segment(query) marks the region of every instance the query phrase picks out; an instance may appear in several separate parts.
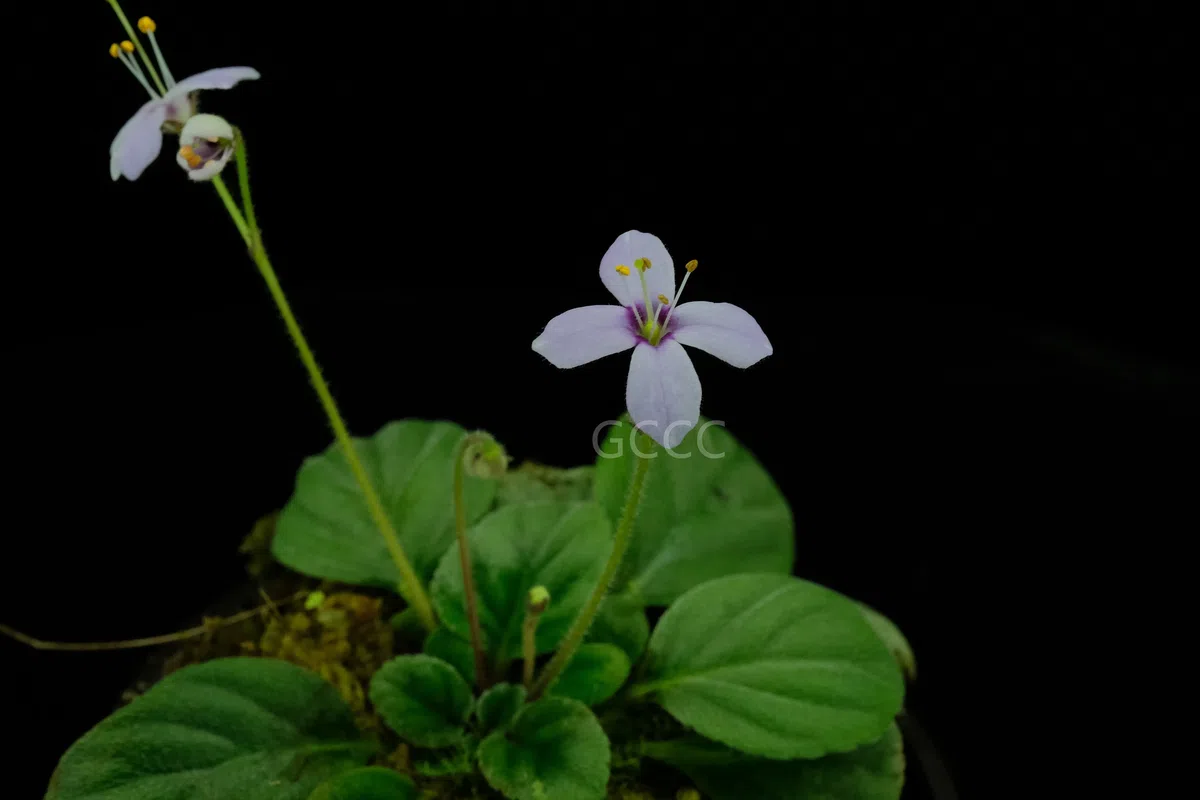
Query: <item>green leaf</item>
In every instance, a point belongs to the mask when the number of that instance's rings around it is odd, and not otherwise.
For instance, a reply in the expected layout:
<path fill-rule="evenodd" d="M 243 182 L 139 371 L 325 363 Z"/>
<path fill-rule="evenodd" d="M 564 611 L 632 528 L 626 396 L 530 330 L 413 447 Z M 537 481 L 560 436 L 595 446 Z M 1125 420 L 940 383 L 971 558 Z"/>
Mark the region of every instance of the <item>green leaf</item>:
<path fill-rule="evenodd" d="M 427 655 L 409 655 L 392 658 L 372 678 L 368 695 L 384 722 L 401 737 L 418 746 L 435 748 L 456 745 L 464 739 L 464 727 L 471 713 L 473 700 L 470 687 L 450 664 Z"/>
<path fill-rule="evenodd" d="M 344 774 L 320 786 L 307 800 L 418 800 L 419 796 L 416 787 L 410 779 L 393 770 L 382 767 L 365 767 Z"/>
<path fill-rule="evenodd" d="M 644 651 L 650 635 L 649 623 L 640 600 L 627 592 L 620 594 L 610 594 L 605 597 L 585 638 L 585 642 L 613 644 L 624 651 L 631 663 L 636 663 Z"/>
<path fill-rule="evenodd" d="M 631 690 L 635 696 L 651 693 L 672 716 L 706 737 L 751 754 L 776 759 L 817 758 L 831 752 L 844 752 L 880 738 L 902 706 L 904 682 L 894 659 L 865 620 L 856 603 L 826 588 L 787 575 L 731 575 L 696 587 L 673 604 L 661 618 L 649 642 L 645 678 Z"/>
<path fill-rule="evenodd" d="M 489 784 L 511 800 L 602 800 L 606 795 L 611 754 L 608 740 L 598 721 L 586 706 L 568 698 L 548 697 L 521 709 L 509 727 L 494 732 L 484 739 L 479 748 L 479 764 Z"/>
<path fill-rule="evenodd" d="M 527 592 L 536 585 L 546 586 L 551 596 L 549 607 L 541 616 L 536 633 L 537 653 L 550 652 L 558 644 L 593 588 L 611 548 L 611 530 L 602 510 L 593 503 L 553 503 L 512 504 L 493 511 L 468 532 L 482 631 L 488 651 L 499 660 L 508 661 L 522 657 L 521 631 L 526 611 Z M 456 547 L 446 552 L 431 585 L 434 606 L 444 625 L 463 639 L 470 636 L 465 610 L 461 568 Z"/>
<path fill-rule="evenodd" d="M 891 620 L 863 603 L 859 603 L 860 609 L 869 623 L 892 654 L 910 681 L 915 681 L 917 676 L 917 666 L 914 651 L 901 630 Z"/>
<path fill-rule="evenodd" d="M 732 573 L 771 572 L 790 574 L 793 565 L 794 533 L 792 517 L 783 495 L 760 464 L 720 425 L 706 427 L 702 424 L 688 433 L 674 454 L 659 449 L 647 477 L 644 497 L 635 520 L 633 535 L 615 589 L 634 587 L 647 605 L 667 605 L 696 584 Z M 621 514 L 636 460 L 630 441 L 631 428 L 627 415 L 610 432 L 596 465 L 593 493 L 615 525 Z M 717 459 L 704 454 L 723 455 Z"/>
<path fill-rule="evenodd" d="M 573 698 L 589 706 L 598 705 L 613 696 L 621 687 L 629 676 L 631 665 L 629 658 L 623 650 L 611 644 L 583 644 L 578 649 L 561 674 L 548 689 L 548 694 Z"/>
<path fill-rule="evenodd" d="M 496 499 L 497 505 L 509 505 L 514 503 L 559 501 L 563 502 L 591 500 L 592 495 L 592 484 L 594 468 L 590 465 L 568 469 L 548 467 L 526 461 L 518 469 L 507 472 L 499 484 Z"/>
<path fill-rule="evenodd" d="M 375 749 L 356 727 L 351 709 L 342 701 L 334 687 L 314 673 L 284 661 L 258 658 L 225 658 L 183 668 L 160 681 L 145 694 L 113 714 L 81 738 L 63 755 L 46 796 L 47 800 L 190 800 L 201 797 L 240 798 L 247 800 L 305 800 L 319 784 L 366 761 Z"/>
<path fill-rule="evenodd" d="M 904 783 L 905 763 L 901 735 L 894 723 L 880 740 L 847 753 L 828 755 L 820 759 L 783 761 L 751 758 L 698 738 L 671 742 L 644 743 L 642 754 L 672 765 L 689 776 L 710 800 L 743 800 L 750 797 L 759 800 L 898 800 Z"/>
<path fill-rule="evenodd" d="M 526 691 L 523 686 L 506 683 L 500 683 L 483 693 L 477 704 L 477 716 L 485 732 L 489 732 L 496 728 L 509 724 L 515 715 L 519 711 L 526 699 Z"/>
<path fill-rule="evenodd" d="M 293 495 L 280 515 L 271 553 L 283 564 L 306 575 L 358 585 L 396 589 L 401 579 L 340 447 L 335 444 L 319 455 L 306 459 L 299 472 Z M 356 439 L 354 444 L 403 548 L 421 579 L 426 582 L 454 537 L 453 465 L 464 430 L 453 423 L 403 419 L 385 426 L 369 439 Z M 489 508 L 495 493 L 495 481 L 467 477 L 463 488 L 469 522 L 479 518 Z"/>
<path fill-rule="evenodd" d="M 456 635 L 442 625 L 437 628 L 426 637 L 422 651 L 427 655 L 435 657 L 452 665 L 469 685 L 475 685 L 476 679 L 474 656 L 470 643 Z"/>

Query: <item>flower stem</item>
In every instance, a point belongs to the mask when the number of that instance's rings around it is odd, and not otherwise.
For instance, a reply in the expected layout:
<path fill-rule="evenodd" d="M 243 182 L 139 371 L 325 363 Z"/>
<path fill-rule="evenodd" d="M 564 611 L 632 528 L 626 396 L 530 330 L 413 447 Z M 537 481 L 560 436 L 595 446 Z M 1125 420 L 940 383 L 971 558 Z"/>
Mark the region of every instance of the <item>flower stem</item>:
<path fill-rule="evenodd" d="M 456 534 L 464 588 L 466 612 L 475 664 L 477 684 L 481 690 L 489 689 L 490 684 L 478 609 L 477 595 L 471 563 L 466 532 L 467 520 L 464 491 L 465 461 L 469 448 L 490 441 L 490 437 L 475 433 L 465 435 L 458 449 L 455 460 L 453 483 Z"/>
<path fill-rule="evenodd" d="M 252 246 L 252 238 L 246 221 L 220 176 L 216 174 L 211 181 L 247 246 Z"/>
<path fill-rule="evenodd" d="M 538 623 L 541 615 L 528 609 L 522 627 L 523 681 L 524 689 L 529 690 L 533 684 L 537 651 L 536 646 L 536 632 Z"/>
<path fill-rule="evenodd" d="M 0 633 L 32 648 L 40 650 L 67 652 L 88 652 L 109 651 L 150 647 L 184 640 L 196 637 L 220 628 L 227 627 L 252 618 L 277 605 L 268 598 L 268 602 L 255 608 L 188 629 L 174 633 L 142 638 L 118 641 L 92 642 L 54 642 L 37 639 L 0 623 Z M 302 599 L 310 593 L 305 589 L 278 603 L 291 603 Z"/>
<path fill-rule="evenodd" d="M 251 199 L 245 147 L 240 131 L 236 131 L 235 147 L 245 218 L 238 209 L 219 176 L 213 177 L 213 182 L 232 219 L 250 248 L 250 253 L 276 304 L 306 370 L 353 475 L 362 492 L 369 511 L 384 540 L 390 555 L 400 575 L 399 589 L 428 630 L 433 630 L 437 624 L 429 598 L 403 549 L 356 449 L 343 419 L 312 352 L 293 313 L 263 246 Z"/>
<path fill-rule="evenodd" d="M 645 482 L 652 457 L 636 455 L 637 462 L 616 532 L 610 557 L 587 602 L 576 618 L 555 654 L 539 676 L 530 693 L 530 702 L 538 699 L 568 664 L 584 638 L 619 569 L 630 542 L 634 521 L 644 493 Z M 651 441 L 651 454 L 657 446 Z M 643 433 L 641 437 L 645 440 L 650 439 Z"/>

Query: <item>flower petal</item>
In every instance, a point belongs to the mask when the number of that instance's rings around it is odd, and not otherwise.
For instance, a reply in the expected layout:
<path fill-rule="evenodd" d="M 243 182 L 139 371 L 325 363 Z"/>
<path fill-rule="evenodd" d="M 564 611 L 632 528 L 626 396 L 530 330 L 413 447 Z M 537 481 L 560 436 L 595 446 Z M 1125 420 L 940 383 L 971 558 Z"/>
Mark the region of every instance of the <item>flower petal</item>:
<path fill-rule="evenodd" d="M 773 353 L 772 345 L 757 322 L 748 312 L 733 304 L 696 301 L 682 304 L 675 310 L 670 323 L 670 335 L 680 343 L 701 349 L 736 367 L 746 368 Z"/>
<path fill-rule="evenodd" d="M 158 156 L 162 147 L 162 136 L 161 127 L 166 118 L 167 110 L 160 100 L 149 101 L 120 129 L 110 148 L 110 176 L 115 182 L 122 174 L 130 181 L 136 180 Z"/>
<path fill-rule="evenodd" d="M 633 422 L 660 444 L 670 449 L 676 447 L 698 420 L 701 397 L 701 384 L 691 360 L 681 345 L 673 340 L 666 340 L 656 347 L 642 341 L 633 353 L 627 384 L 626 403 Z"/>
<path fill-rule="evenodd" d="M 650 301 L 654 304 L 658 295 L 662 294 L 673 300 L 675 291 L 675 280 L 673 262 L 664 245 L 656 236 L 631 229 L 618 237 L 601 259 L 600 276 L 604 284 L 622 306 L 628 307 L 636 303 L 644 304 L 641 282 L 633 261 L 639 258 L 650 258 L 652 267 L 645 274 Z M 618 274 L 615 269 L 618 265 L 628 266 L 630 273 L 629 277 Z"/>
<path fill-rule="evenodd" d="M 171 100 L 198 90 L 223 89 L 229 89 L 244 80 L 258 79 L 260 75 L 255 69 L 247 67 L 228 67 L 211 69 L 189 77 L 179 82 L 169 91 L 163 100 Z"/>
<path fill-rule="evenodd" d="M 222 139 L 231 140 L 235 139 L 235 133 L 230 123 L 222 117 L 211 114 L 197 114 L 190 117 L 179 133 L 180 142 L 190 143 L 192 139 Z"/>
<path fill-rule="evenodd" d="M 560 368 L 571 368 L 633 347 L 638 340 L 630 326 L 626 309 L 613 305 L 593 305 L 569 310 L 557 316 L 550 321 L 541 335 L 532 342 L 532 349 L 547 358 L 551 363 Z"/>

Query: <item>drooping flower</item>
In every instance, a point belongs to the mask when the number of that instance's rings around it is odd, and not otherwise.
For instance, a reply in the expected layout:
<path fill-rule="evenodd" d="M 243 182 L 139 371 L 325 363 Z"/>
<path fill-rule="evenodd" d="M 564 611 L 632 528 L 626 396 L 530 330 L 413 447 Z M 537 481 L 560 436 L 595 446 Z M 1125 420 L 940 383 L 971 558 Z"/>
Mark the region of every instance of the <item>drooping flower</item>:
<path fill-rule="evenodd" d="M 558 368 L 569 368 L 633 348 L 626 390 L 626 405 L 634 423 L 667 449 L 676 447 L 698 420 L 701 397 L 700 379 L 683 345 L 699 348 L 736 367 L 745 368 L 772 354 L 773 348 L 755 319 L 740 307 L 727 303 L 696 301 L 678 306 L 679 298 L 698 262 L 689 260 L 683 280 L 676 293 L 673 261 L 661 241 L 653 235 L 631 230 L 618 237 L 600 261 L 600 278 L 620 305 L 593 305 L 572 309 L 553 318 L 531 346 Z"/>
<path fill-rule="evenodd" d="M 135 181 L 161 153 L 163 133 L 179 134 L 197 111 L 197 92 L 202 90 L 231 88 L 241 81 L 260 78 L 259 72 L 249 67 L 231 67 L 212 69 L 175 82 L 154 36 L 156 25 L 148 16 L 138 20 L 138 28 L 150 40 L 159 68 L 156 72 L 141 46 L 129 40 L 111 46 L 109 52 L 115 58 L 120 59 L 151 97 L 121 128 L 110 147 L 110 176 L 114 181 L 122 176 Z M 133 56 L 138 51 L 146 67 L 145 72 Z"/>
<path fill-rule="evenodd" d="M 231 125 L 221 117 L 209 114 L 196 114 L 189 119 L 180 133 L 180 148 L 176 157 L 177 163 L 187 172 L 190 179 L 196 181 L 209 180 L 223 169 L 233 154 L 235 132 Z"/>

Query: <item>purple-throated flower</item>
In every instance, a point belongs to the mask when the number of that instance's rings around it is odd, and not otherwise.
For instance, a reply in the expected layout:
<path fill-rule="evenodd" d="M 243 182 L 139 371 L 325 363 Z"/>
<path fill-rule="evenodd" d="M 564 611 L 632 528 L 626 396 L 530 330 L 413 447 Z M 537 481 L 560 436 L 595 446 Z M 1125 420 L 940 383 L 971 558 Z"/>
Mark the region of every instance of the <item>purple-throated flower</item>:
<path fill-rule="evenodd" d="M 180 133 L 180 148 L 176 157 L 177 164 L 187 171 L 189 178 L 195 181 L 209 180 L 223 169 L 233 154 L 235 133 L 231 125 L 219 116 L 201 113 L 193 116 L 185 123 Z"/>
<path fill-rule="evenodd" d="M 149 17 L 142 17 L 137 24 L 139 30 L 149 39 L 161 73 L 161 79 L 142 51 L 150 79 L 134 58 L 136 45 L 128 40 L 110 46 L 110 55 L 121 60 L 151 97 L 119 131 L 110 148 L 110 175 L 114 181 L 123 175 L 129 180 L 136 180 L 161 153 L 163 133 L 179 134 L 197 110 L 196 92 L 202 90 L 231 88 L 241 81 L 260 78 L 259 72 L 249 67 L 230 67 L 213 69 L 194 75 L 176 83 L 172 76 L 154 36 L 156 25 Z M 193 178 L 195 167 L 186 167 Z"/>
<path fill-rule="evenodd" d="M 676 293 L 673 261 L 661 241 L 651 234 L 630 230 L 617 238 L 600 262 L 600 278 L 621 305 L 596 305 L 574 308 L 553 318 L 531 347 L 559 368 L 571 368 L 633 347 L 626 392 L 626 405 L 634 423 L 667 449 L 676 447 L 698 420 L 701 397 L 700 379 L 683 345 L 699 348 L 734 366 L 745 369 L 773 352 L 770 342 L 752 315 L 732 304 L 697 301 L 676 305 L 697 263 L 689 260 L 683 280 Z"/>

